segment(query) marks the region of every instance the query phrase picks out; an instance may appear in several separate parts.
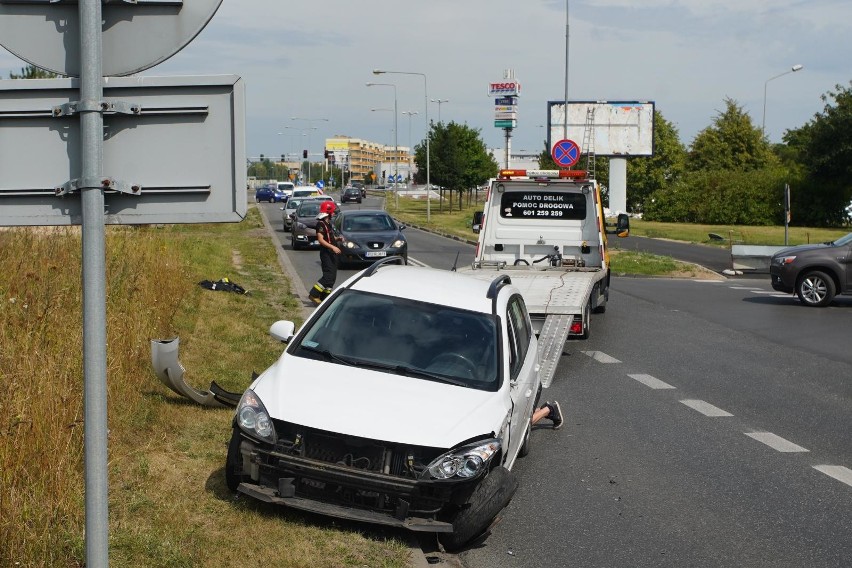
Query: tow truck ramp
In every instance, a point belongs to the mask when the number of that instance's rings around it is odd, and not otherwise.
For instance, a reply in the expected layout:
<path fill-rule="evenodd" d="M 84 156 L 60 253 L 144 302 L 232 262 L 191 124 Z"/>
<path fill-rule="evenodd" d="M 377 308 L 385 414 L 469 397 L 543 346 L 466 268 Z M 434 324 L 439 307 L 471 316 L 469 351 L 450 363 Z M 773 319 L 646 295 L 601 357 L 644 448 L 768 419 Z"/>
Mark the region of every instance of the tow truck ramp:
<path fill-rule="evenodd" d="M 539 344 L 541 356 L 540 365 L 540 373 L 542 386 L 547 389 L 552 381 L 568 335 L 573 316 L 568 314 L 546 316 L 539 337 Z"/>

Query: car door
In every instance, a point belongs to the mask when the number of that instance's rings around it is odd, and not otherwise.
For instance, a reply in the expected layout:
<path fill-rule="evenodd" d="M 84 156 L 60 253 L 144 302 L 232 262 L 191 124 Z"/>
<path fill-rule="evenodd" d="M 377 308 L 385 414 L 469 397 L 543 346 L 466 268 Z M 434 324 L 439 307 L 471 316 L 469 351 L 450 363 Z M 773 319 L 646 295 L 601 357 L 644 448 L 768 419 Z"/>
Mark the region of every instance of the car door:
<path fill-rule="evenodd" d="M 520 295 L 515 294 L 509 300 L 505 319 L 509 338 L 509 360 L 511 411 L 509 443 L 508 442 L 506 467 L 510 469 L 524 440 L 534 408 L 538 385 L 537 381 L 538 373 L 538 347 L 526 307 Z"/>

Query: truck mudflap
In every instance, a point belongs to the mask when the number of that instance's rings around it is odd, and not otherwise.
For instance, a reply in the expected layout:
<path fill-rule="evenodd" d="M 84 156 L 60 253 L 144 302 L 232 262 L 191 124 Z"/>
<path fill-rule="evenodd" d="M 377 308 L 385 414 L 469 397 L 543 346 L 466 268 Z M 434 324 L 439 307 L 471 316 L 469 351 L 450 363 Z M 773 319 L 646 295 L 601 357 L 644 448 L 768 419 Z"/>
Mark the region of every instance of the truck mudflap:
<path fill-rule="evenodd" d="M 539 346 L 541 354 L 540 369 L 541 382 L 544 388 L 549 387 L 552 381 L 563 350 L 574 316 L 569 314 L 547 316 L 542 327 L 539 337 Z"/>
<path fill-rule="evenodd" d="M 427 518 L 405 516 L 404 511 L 400 512 L 401 518 L 379 512 L 360 509 L 302 498 L 294 495 L 282 497 L 282 493 L 286 495 L 288 491 L 280 491 L 270 487 L 242 482 L 238 487 L 238 491 L 261 501 L 272 504 L 279 505 L 339 518 L 406 529 L 417 532 L 453 533 L 453 525 L 450 523 Z"/>

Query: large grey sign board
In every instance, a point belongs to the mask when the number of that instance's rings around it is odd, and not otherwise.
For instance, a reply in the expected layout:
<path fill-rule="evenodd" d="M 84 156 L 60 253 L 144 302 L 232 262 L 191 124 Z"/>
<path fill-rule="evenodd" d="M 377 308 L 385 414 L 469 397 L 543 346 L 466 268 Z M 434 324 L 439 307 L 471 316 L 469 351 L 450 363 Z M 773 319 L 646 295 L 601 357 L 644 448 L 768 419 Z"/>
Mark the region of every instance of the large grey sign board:
<path fill-rule="evenodd" d="M 141 72 L 169 58 L 193 40 L 203 29 L 221 5 L 222 0 L 141 0 L 119 1 L 114 0 L 103 4 L 102 48 L 102 75 L 107 76 L 122 76 Z M 63 75 L 80 76 L 80 28 L 77 2 L 68 0 L 0 0 L 0 45 L 27 62 Z"/>
<path fill-rule="evenodd" d="M 104 100 L 118 109 L 138 108 L 138 114 L 107 111 L 104 116 L 103 177 L 120 182 L 105 191 L 105 223 L 112 224 L 239 222 L 246 214 L 245 131 L 245 87 L 239 76 L 104 78 Z M 80 192 L 57 196 L 57 189 L 80 177 L 79 118 L 77 114 L 54 116 L 63 106 L 79 99 L 79 80 L 75 79 L 0 80 L 0 225 L 74 225 L 82 223 Z M 137 192 L 124 193 L 116 189 L 138 187 Z"/>
<path fill-rule="evenodd" d="M 552 149 L 555 144 L 564 138 L 570 139 L 581 145 L 585 146 L 587 123 L 591 113 L 593 117 L 592 126 L 593 139 L 589 137 L 588 142 L 593 143 L 596 156 L 652 156 L 654 152 L 653 127 L 655 102 L 641 101 L 567 101 L 567 135 L 565 131 L 565 120 L 566 106 L 564 101 L 549 101 L 547 110 L 548 120 L 548 147 Z M 581 147 L 581 152 L 586 153 L 589 148 Z"/>

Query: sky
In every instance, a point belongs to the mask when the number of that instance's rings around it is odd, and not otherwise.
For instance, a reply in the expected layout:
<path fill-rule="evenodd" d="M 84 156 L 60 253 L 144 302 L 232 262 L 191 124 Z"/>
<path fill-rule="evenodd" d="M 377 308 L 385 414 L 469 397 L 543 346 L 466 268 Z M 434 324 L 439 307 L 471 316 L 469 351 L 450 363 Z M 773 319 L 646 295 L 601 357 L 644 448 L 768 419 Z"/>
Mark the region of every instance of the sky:
<path fill-rule="evenodd" d="M 398 112 L 396 142 L 402 147 L 417 144 L 426 134 L 426 120 L 462 123 L 479 130 L 488 148 L 503 148 L 504 131 L 493 126 L 495 100 L 487 95 L 488 83 L 500 81 L 509 68 L 522 87 L 518 105 L 518 127 L 513 131 L 512 152 L 540 152 L 546 135 L 547 101 L 564 100 L 567 32 L 568 100 L 654 101 L 656 110 L 675 126 L 686 146 L 724 109 L 726 97 L 736 101 L 760 128 L 765 108 L 765 131 L 771 142 L 779 142 L 785 130 L 802 126 L 824 109 L 820 96 L 852 81 L 852 32 L 852 3 L 848 0 L 642 0 L 324 0 L 318 3 L 283 0 L 224 0 L 215 15 L 195 40 L 168 60 L 142 73 L 147 76 L 232 74 L 242 77 L 246 91 L 246 154 L 251 157 L 297 153 L 306 148 L 314 155 L 322 152 L 325 138 L 341 135 L 394 145 L 394 113 L 370 109 L 393 109 L 395 92 Z M 19 71 L 25 63 L 0 49 L 0 78 Z M 400 74 L 373 75 L 373 68 L 426 75 Z M 396 87 L 366 86 L 367 82 L 392 83 Z M 796 65 L 804 65 L 801 71 L 783 74 Z"/>

